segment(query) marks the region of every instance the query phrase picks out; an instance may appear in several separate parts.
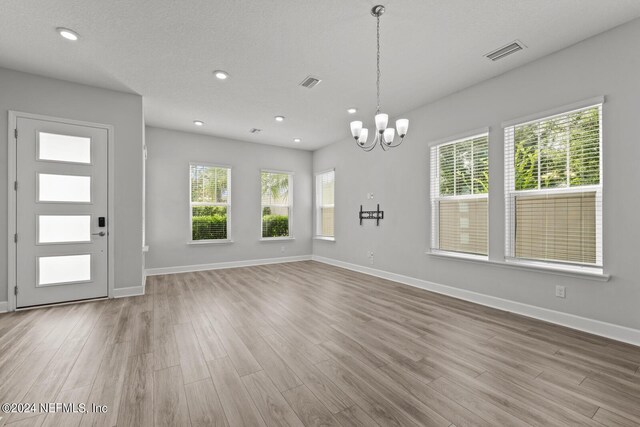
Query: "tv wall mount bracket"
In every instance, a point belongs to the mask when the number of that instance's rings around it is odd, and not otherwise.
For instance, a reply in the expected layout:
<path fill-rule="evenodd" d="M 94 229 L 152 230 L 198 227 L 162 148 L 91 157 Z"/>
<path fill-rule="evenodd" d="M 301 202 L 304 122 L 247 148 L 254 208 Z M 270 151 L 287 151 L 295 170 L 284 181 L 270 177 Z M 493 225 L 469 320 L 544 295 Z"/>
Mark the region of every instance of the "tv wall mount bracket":
<path fill-rule="evenodd" d="M 361 204 L 359 214 L 360 225 L 362 225 L 364 220 L 376 220 L 376 226 L 379 226 L 380 220 L 384 218 L 384 211 L 381 211 L 378 203 L 376 211 L 364 211 Z"/>

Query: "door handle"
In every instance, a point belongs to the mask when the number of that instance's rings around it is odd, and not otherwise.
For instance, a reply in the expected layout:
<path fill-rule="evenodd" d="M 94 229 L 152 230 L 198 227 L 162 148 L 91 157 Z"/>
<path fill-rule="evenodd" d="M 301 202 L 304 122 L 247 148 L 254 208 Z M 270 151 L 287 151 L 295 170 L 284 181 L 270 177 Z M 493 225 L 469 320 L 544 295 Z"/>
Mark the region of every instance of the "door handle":
<path fill-rule="evenodd" d="M 92 235 L 103 236 L 104 236 L 107 234 L 103 231 L 96 233 L 92 233 Z"/>

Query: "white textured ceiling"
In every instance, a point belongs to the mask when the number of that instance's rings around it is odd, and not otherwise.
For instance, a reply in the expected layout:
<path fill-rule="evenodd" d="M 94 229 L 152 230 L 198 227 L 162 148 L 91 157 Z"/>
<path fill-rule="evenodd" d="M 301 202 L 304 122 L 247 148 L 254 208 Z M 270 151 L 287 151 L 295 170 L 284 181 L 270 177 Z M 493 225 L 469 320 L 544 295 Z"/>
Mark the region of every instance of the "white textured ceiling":
<path fill-rule="evenodd" d="M 146 124 L 251 141 L 313 150 L 349 136 L 347 107 L 356 106 L 360 110 L 355 116 L 370 122 L 375 110 L 375 20 L 368 12 L 378 1 L 372 0 L 0 0 L 0 66 L 8 68 L 143 95 Z M 385 0 L 387 11 L 382 19 L 382 109 L 393 116 L 533 60 L 640 16 L 640 0 Z M 515 39 L 521 40 L 529 48 L 494 64 L 482 55 Z M 81 33 L 81 40 L 72 44 L 58 36 L 54 29 L 60 25 Z M 297 86 L 309 73 L 324 80 L 311 91 Z M 223 83 L 212 76 L 214 69 L 228 70 L 232 77 Z M 197 118 L 207 123 L 198 129 L 192 123 Z M 275 115 L 287 116 L 282 124 L 272 120 Z M 264 129 L 257 135 L 248 132 L 251 127 Z M 292 142 L 294 136 L 304 139 L 299 145 Z"/>

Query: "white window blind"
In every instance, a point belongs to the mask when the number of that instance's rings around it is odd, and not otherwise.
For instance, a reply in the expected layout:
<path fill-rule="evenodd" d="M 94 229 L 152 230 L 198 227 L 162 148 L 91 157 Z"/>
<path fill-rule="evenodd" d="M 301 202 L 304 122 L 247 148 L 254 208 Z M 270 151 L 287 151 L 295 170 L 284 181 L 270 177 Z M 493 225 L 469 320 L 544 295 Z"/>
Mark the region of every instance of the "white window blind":
<path fill-rule="evenodd" d="M 331 170 L 323 173 L 317 174 L 315 179 L 316 181 L 316 235 L 323 237 L 334 237 L 334 229 L 335 207 L 334 201 L 335 181 L 335 171 Z"/>
<path fill-rule="evenodd" d="M 284 172 L 261 171 L 261 220 L 262 238 L 266 239 L 271 238 L 291 237 L 291 216 L 293 204 L 292 197 L 292 193 L 293 177 L 291 173 Z"/>
<path fill-rule="evenodd" d="M 456 252 L 486 256 L 488 252 L 488 133 L 473 136 L 444 143 L 431 148 L 431 199 L 432 219 L 431 250 Z"/>
<path fill-rule="evenodd" d="M 231 210 L 231 168 L 199 164 L 190 164 L 190 209 L 191 241 L 224 240 L 229 239 L 229 229 Z"/>
<path fill-rule="evenodd" d="M 601 129 L 602 103 L 560 114 L 511 126 L 505 128 L 505 195 L 506 217 L 506 254 L 508 258 L 602 267 L 602 171 L 601 152 L 602 134 Z"/>

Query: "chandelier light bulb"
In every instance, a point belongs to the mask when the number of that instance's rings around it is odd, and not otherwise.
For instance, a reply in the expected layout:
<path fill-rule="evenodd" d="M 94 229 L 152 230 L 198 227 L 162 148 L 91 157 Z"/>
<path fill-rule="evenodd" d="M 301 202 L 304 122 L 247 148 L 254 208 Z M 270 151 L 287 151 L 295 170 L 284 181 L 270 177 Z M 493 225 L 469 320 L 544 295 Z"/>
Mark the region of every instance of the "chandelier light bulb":
<path fill-rule="evenodd" d="M 362 121 L 352 121 L 350 124 L 352 136 L 357 140 L 360 136 L 362 129 L 362 125 L 363 125 Z"/>
<path fill-rule="evenodd" d="M 399 136 L 402 138 L 406 135 L 408 128 L 409 123 L 408 119 L 398 119 L 396 122 L 396 128 Z"/>
<path fill-rule="evenodd" d="M 393 142 L 395 135 L 395 129 L 393 128 L 388 128 L 384 130 L 384 135 L 383 133 L 384 140 L 387 144 L 391 144 Z"/>
<path fill-rule="evenodd" d="M 376 128 L 379 133 L 383 133 L 386 128 L 387 128 L 388 120 L 388 115 L 386 114 L 380 113 L 375 116 L 375 120 Z"/>
<path fill-rule="evenodd" d="M 361 131 L 360 135 L 358 139 L 358 142 L 362 145 L 366 144 L 368 137 L 368 129 L 366 128 L 362 128 Z"/>

